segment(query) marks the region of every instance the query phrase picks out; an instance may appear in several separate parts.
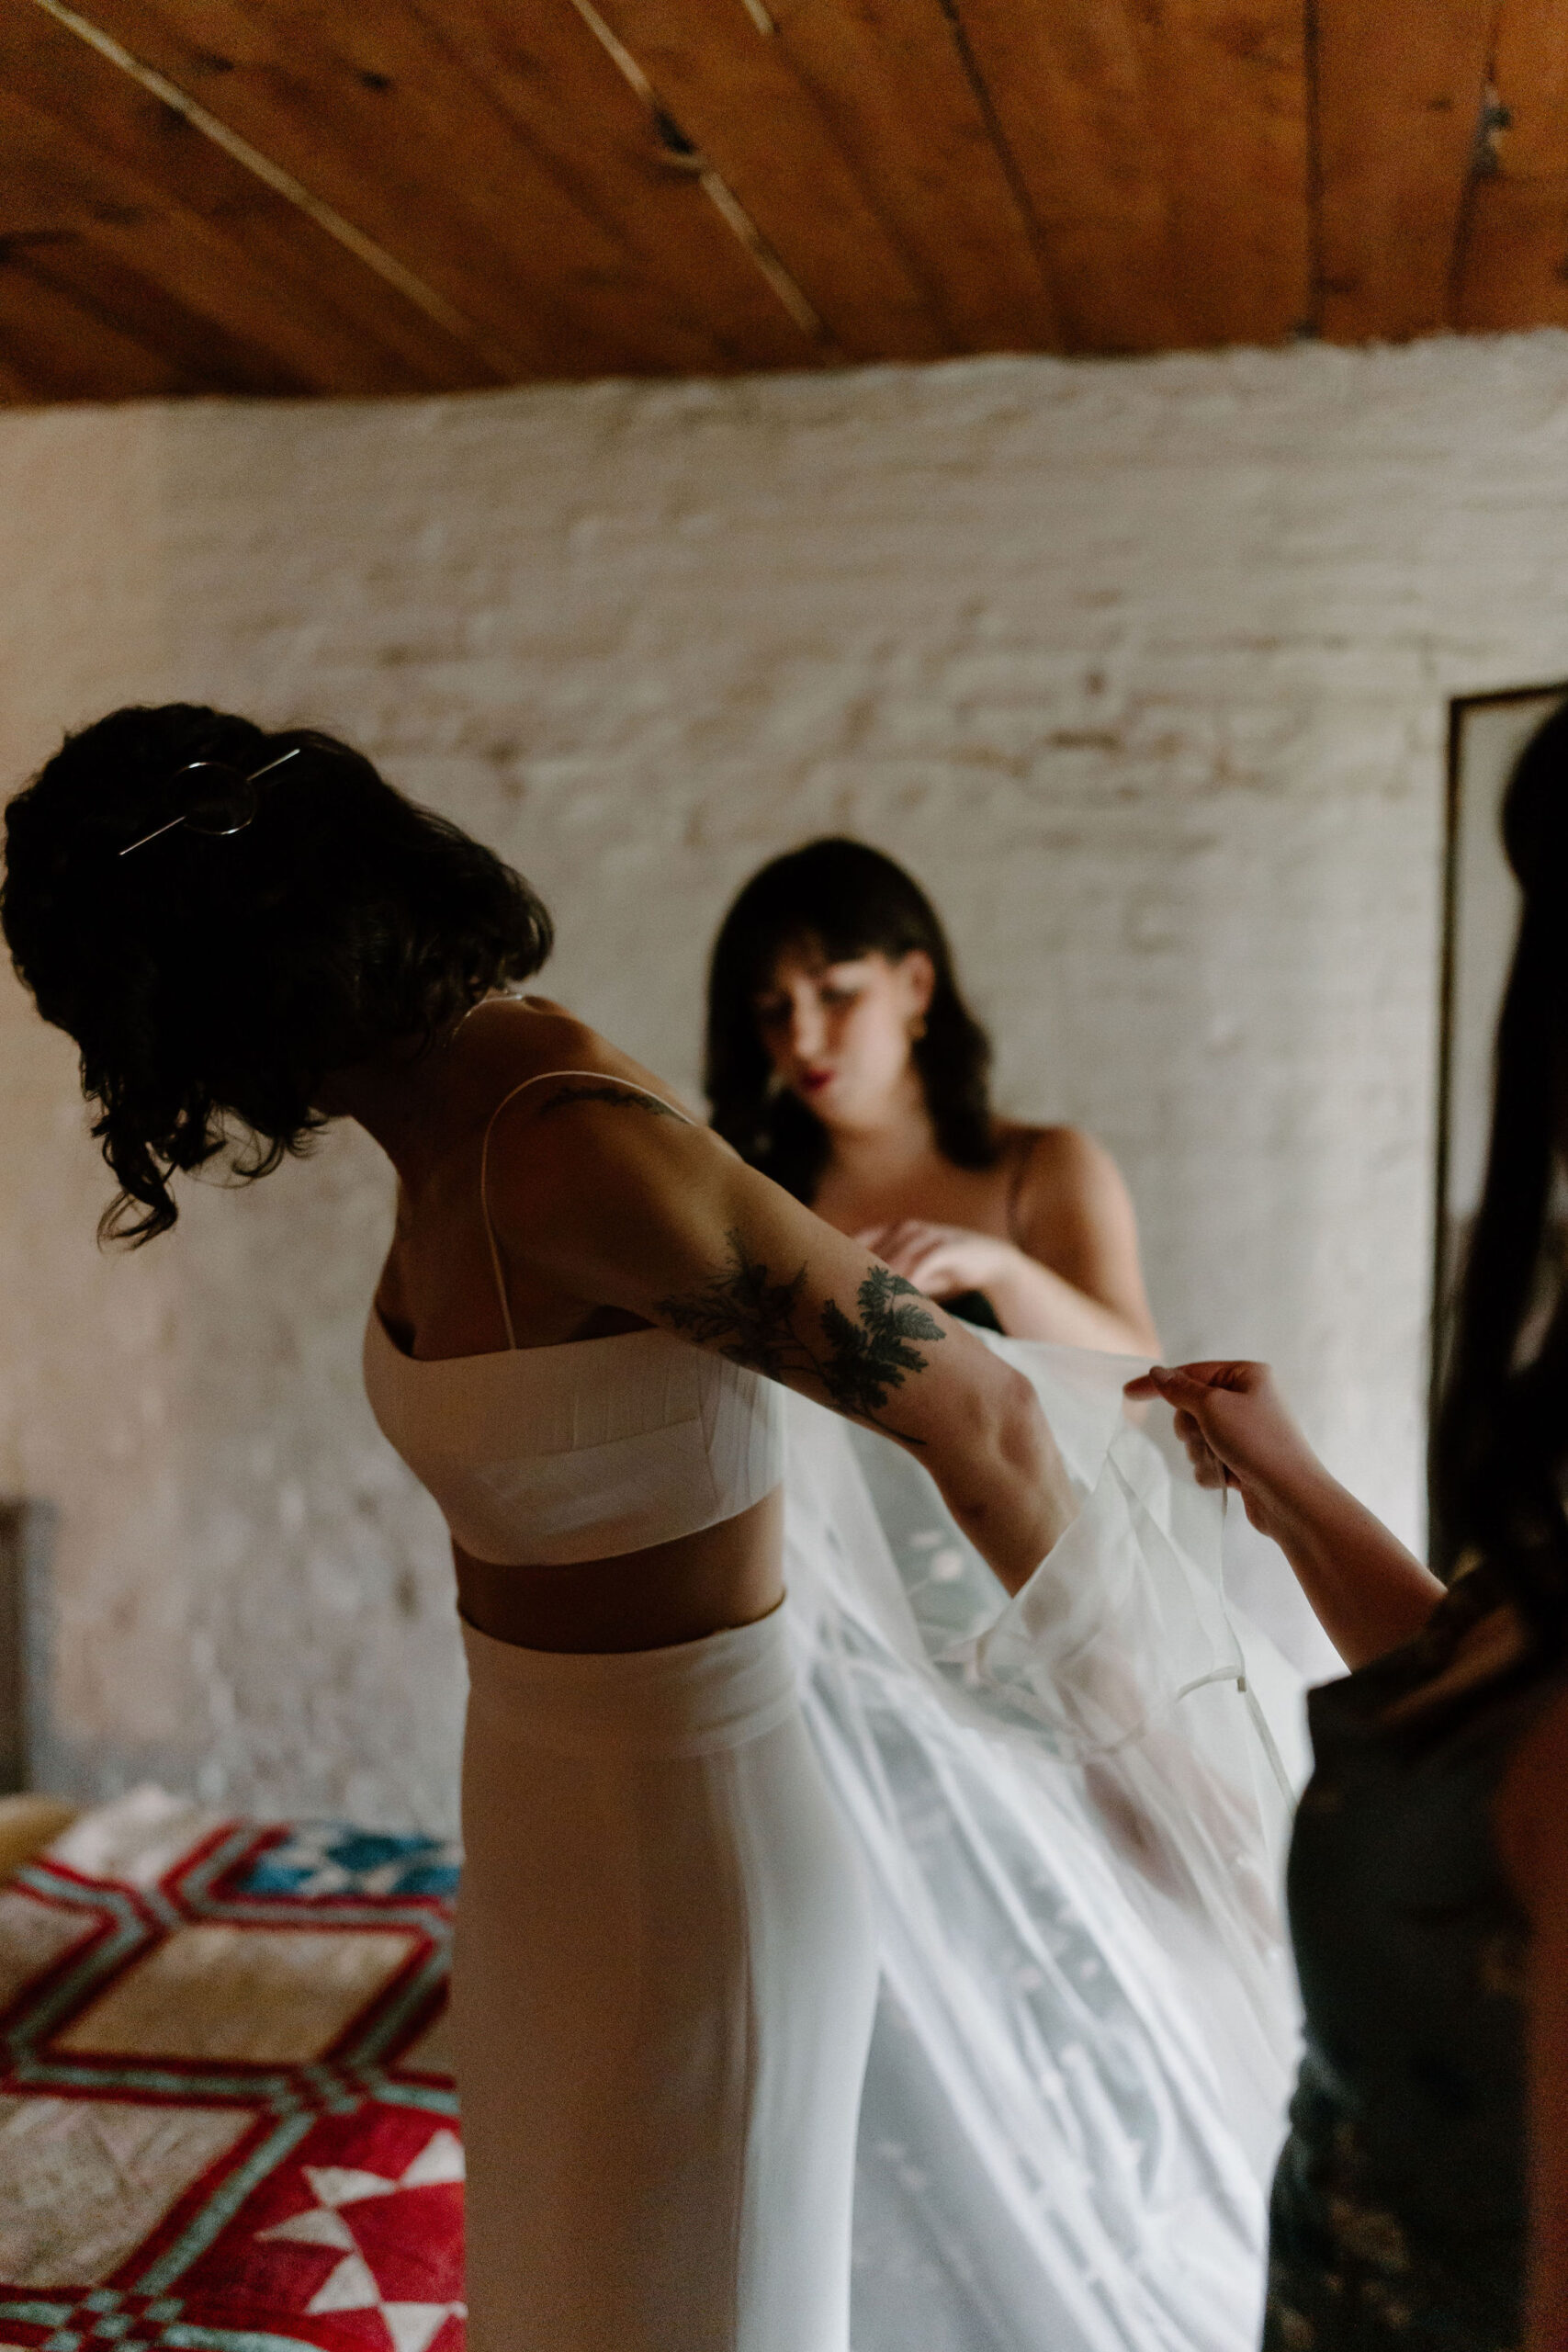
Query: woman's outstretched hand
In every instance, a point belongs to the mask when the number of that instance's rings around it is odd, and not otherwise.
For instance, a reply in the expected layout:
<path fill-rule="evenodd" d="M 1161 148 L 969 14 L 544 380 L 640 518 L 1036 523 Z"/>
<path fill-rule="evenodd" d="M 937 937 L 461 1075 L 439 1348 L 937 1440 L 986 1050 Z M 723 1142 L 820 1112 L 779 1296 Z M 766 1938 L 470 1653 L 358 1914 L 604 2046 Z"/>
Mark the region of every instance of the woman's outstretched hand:
<path fill-rule="evenodd" d="M 1235 1487 L 1252 1523 L 1280 1544 L 1331 1641 L 1350 1666 L 1359 1666 L 1412 1638 L 1424 1626 L 1444 1589 L 1382 1522 L 1333 1478 L 1308 1443 L 1280 1396 L 1269 1365 L 1247 1361 L 1205 1361 L 1172 1369 L 1159 1366 L 1125 1385 L 1129 1400 L 1162 1399 L 1175 1408 L 1175 1431 L 1186 1446 L 1201 1485 Z"/>
<path fill-rule="evenodd" d="M 1187 1448 L 1200 1486 L 1236 1487 L 1252 1523 L 1274 1537 L 1315 1488 L 1331 1482 L 1286 1406 L 1269 1364 L 1244 1361 L 1203 1361 L 1175 1368 L 1155 1365 L 1148 1374 L 1127 1384 L 1123 1392 L 1133 1402 L 1159 1398 L 1175 1408 L 1175 1433 Z"/>

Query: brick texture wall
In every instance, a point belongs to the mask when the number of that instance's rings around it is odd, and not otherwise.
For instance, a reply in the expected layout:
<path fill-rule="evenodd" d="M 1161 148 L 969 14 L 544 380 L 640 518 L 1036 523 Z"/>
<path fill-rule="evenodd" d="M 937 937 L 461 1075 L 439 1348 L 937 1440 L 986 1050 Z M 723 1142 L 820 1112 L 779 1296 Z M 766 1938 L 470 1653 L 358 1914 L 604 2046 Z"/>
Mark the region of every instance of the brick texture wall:
<path fill-rule="evenodd" d="M 717 384 L 607 384 L 398 405 L 155 406 L 0 417 L 0 753 L 18 778 L 71 723 L 123 698 L 185 695 L 335 727 L 525 866 L 558 911 L 562 943 L 547 985 L 682 1087 L 693 1088 L 704 947 L 730 891 L 770 852 L 825 828 L 855 830 L 907 859 L 947 912 L 972 991 L 997 1033 L 1006 1107 L 1088 1124 L 1118 1153 L 1136 1194 L 1168 1350 L 1272 1354 L 1331 1460 L 1407 1533 L 1416 1531 L 1432 1148 L 1442 726 L 1448 694 L 1568 673 L 1568 338 L 1086 364 L 1025 360 Z M 104 1188 L 74 1096 L 73 1056 L 0 989 L 6 1142 L 0 1163 L 0 1483 L 62 1507 L 48 1774 L 89 1789 L 148 1770 L 238 1800 L 448 1821 L 459 1683 L 440 1528 L 376 1436 L 356 1388 L 359 1325 L 388 1226 L 388 1186 L 374 1150 L 346 1134 L 246 1195 L 196 1190 L 177 1235 L 134 1259 L 97 1256 L 91 1233 Z"/>

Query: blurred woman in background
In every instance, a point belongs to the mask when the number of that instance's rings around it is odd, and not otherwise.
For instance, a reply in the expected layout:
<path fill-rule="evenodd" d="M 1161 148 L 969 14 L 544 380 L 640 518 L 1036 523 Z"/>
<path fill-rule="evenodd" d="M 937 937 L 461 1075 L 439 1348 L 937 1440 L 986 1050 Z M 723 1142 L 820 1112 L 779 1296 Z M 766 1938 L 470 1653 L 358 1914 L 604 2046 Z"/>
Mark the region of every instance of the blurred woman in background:
<path fill-rule="evenodd" d="M 961 997 L 946 937 L 931 904 L 910 876 L 880 851 L 847 838 L 823 838 L 769 863 L 746 885 L 726 917 L 712 954 L 705 1077 L 716 1128 L 749 1160 L 950 1311 L 1008 1335 L 1143 1356 L 1158 1348 L 1142 1275 L 1133 1204 L 1111 1155 L 1078 1128 L 1025 1125 L 997 1119 L 989 1101 L 990 1042 Z"/>

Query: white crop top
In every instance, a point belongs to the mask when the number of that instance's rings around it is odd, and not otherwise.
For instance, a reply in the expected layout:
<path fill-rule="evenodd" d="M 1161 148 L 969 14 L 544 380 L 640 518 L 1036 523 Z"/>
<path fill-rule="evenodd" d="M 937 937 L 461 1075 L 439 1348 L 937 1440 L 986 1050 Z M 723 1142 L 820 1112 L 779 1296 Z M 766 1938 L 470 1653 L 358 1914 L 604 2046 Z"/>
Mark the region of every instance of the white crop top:
<path fill-rule="evenodd" d="M 606 1077 L 604 1070 L 540 1072 L 503 1098 L 486 1130 L 479 1169 L 481 1204 L 508 1342 L 506 1350 L 447 1359 L 412 1359 L 397 1347 L 373 1306 L 364 1346 L 364 1377 L 372 1410 L 383 1433 L 435 1499 L 457 1543 L 474 1558 L 502 1565 L 563 1565 L 630 1552 L 692 1533 L 740 1513 L 772 1491 L 782 1476 L 782 1396 L 775 1384 L 657 1329 L 531 1349 L 518 1349 L 488 1201 L 488 1154 L 494 1118 L 517 1094 L 547 1079 Z"/>

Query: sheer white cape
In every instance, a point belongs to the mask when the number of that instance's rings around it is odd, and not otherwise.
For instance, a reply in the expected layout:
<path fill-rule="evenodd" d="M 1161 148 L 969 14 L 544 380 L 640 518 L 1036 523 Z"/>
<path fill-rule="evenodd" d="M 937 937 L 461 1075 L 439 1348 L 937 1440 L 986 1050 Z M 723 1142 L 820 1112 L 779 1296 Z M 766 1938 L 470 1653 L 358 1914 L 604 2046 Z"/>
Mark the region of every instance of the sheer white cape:
<path fill-rule="evenodd" d="M 1011 1602 L 948 1515 L 927 1472 L 897 1446 L 794 1396 L 788 1404 L 787 1564 L 813 1732 L 839 1801 L 858 1831 L 880 1902 L 885 1986 L 863 2105 L 856 2219 L 855 2352 L 1246 2352 L 1257 2343 L 1263 2279 L 1266 2194 L 1293 2067 L 1297 2017 L 1278 1897 L 1284 1838 L 1301 1762 L 1301 1676 L 1224 1599 L 1220 1563 L 1221 1500 L 1193 1484 L 1162 1408 L 1129 1417 L 1120 1389 L 1138 1364 L 1036 1343 L 992 1342 L 1034 1382 L 1082 1502 L 1077 1519 Z"/>

